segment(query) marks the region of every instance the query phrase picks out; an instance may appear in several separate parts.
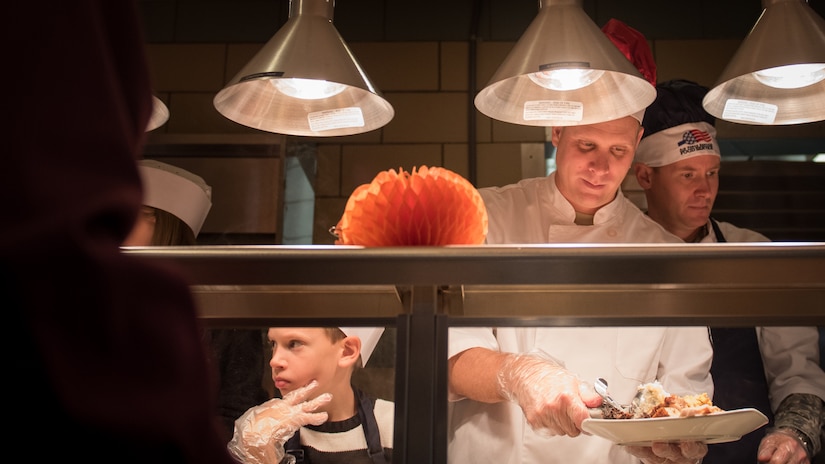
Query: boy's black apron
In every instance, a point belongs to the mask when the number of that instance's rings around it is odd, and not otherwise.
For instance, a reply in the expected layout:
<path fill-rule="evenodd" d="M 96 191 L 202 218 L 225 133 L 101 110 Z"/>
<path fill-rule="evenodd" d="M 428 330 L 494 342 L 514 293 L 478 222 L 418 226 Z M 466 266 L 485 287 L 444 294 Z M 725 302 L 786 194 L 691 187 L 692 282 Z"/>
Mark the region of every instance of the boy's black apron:
<path fill-rule="evenodd" d="M 356 398 L 357 411 L 365 437 L 369 455 L 374 464 L 389 464 L 385 458 L 382 444 L 380 438 L 380 433 L 374 413 L 374 408 L 375 400 L 369 397 L 361 391 L 353 387 Z M 304 453 L 300 443 L 300 428 L 285 444 L 285 453 L 293 455 L 296 459 L 296 464 L 305 463 Z"/>
<path fill-rule="evenodd" d="M 769 400 L 769 393 L 755 327 L 737 327 L 733 328 L 711 327 L 710 331 L 713 348 L 713 360 L 711 369 L 714 385 L 713 404 L 725 410 L 748 408 L 756 408 L 774 422 Z M 703 464 L 720 464 L 755 463 L 759 444 L 765 433 L 767 427 L 763 427 L 744 436 L 738 441 L 728 443 L 708 445 L 708 453 L 703 460 Z M 717 242 L 725 244 L 726 240 L 715 220 L 710 219 Z"/>

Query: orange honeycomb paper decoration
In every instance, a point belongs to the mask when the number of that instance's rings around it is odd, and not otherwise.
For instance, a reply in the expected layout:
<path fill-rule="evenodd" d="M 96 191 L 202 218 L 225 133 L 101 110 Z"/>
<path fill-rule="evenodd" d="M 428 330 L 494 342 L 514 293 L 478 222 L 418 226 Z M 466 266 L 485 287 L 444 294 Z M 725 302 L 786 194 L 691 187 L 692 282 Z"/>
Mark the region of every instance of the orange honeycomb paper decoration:
<path fill-rule="evenodd" d="M 342 217 L 335 227 L 336 245 L 358 245 L 367 247 L 469 245 L 482 244 L 486 236 L 488 220 L 485 206 L 479 193 L 470 182 L 446 168 L 422 166 L 407 173 L 400 167 L 397 173 L 394 169 L 381 172 L 369 183 L 357 187 L 349 198 Z"/>

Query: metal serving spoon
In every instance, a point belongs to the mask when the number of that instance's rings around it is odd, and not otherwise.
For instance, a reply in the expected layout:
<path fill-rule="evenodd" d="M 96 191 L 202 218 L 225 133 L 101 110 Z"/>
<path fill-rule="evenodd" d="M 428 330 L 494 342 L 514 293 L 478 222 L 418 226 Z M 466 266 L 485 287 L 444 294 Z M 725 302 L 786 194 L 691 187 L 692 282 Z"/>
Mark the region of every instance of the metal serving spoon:
<path fill-rule="evenodd" d="M 608 385 L 606 380 L 602 378 L 598 378 L 594 383 L 595 390 L 603 399 L 608 405 L 622 412 L 629 413 L 629 407 L 621 405 L 610 396 L 607 389 Z"/>

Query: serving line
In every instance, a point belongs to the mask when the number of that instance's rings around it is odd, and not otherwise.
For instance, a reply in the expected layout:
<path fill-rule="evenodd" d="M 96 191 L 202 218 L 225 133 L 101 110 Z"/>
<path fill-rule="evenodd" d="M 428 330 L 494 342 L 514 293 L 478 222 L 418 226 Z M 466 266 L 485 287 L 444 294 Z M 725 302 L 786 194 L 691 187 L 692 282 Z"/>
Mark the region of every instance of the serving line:
<path fill-rule="evenodd" d="M 447 463 L 447 340 L 450 326 L 681 325 L 825 325 L 825 243 L 769 243 L 753 244 L 627 245 L 528 245 L 374 248 L 324 246 L 228 246 L 133 248 L 123 250 L 142 259 L 158 260 L 178 266 L 189 276 L 202 319 L 213 325 L 345 325 L 395 325 L 396 331 L 394 463 Z"/>
<path fill-rule="evenodd" d="M 375 248 L 320 246 L 247 246 L 134 248 L 126 251 L 151 259 L 172 260 L 190 275 L 202 317 L 210 323 L 232 322 L 263 323 L 270 319 L 320 319 L 337 318 L 388 319 L 411 312 L 411 295 L 415 287 L 429 287 L 437 293 L 437 306 L 432 313 L 449 315 L 451 325 L 505 325 L 497 319 L 507 319 L 507 325 L 775 325 L 816 324 L 825 321 L 825 243 L 773 243 L 749 244 L 629 245 L 565 245 Z"/>

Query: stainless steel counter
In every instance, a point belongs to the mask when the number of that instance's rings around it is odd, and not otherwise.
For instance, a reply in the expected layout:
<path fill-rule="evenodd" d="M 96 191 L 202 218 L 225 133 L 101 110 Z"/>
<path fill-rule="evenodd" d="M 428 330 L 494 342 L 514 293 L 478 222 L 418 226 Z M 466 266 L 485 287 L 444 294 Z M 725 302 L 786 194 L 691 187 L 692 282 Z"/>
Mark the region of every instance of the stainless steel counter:
<path fill-rule="evenodd" d="M 746 326 L 765 325 L 825 325 L 825 243 L 792 243 L 657 245 L 570 245 L 394 248 L 248 246 L 126 249 L 140 258 L 173 262 L 189 274 L 202 319 L 211 325 L 343 325 L 386 325 L 397 327 L 396 368 L 396 429 L 394 459 L 396 463 L 446 463 L 446 352 L 448 327 L 466 325 L 537 326 L 704 325 Z"/>
<path fill-rule="evenodd" d="M 213 323 L 263 323 L 275 319 L 371 318 L 387 319 L 412 311 L 407 295 L 412 287 L 434 287 L 440 300 L 433 312 L 450 316 L 452 325 L 483 325 L 501 317 L 511 324 L 549 325 L 718 324 L 752 325 L 809 324 L 825 319 L 825 243 L 763 243 L 747 244 L 586 246 L 578 245 L 389 248 L 242 246 L 131 249 L 127 252 L 150 258 L 175 261 L 190 275 L 203 317 Z"/>

